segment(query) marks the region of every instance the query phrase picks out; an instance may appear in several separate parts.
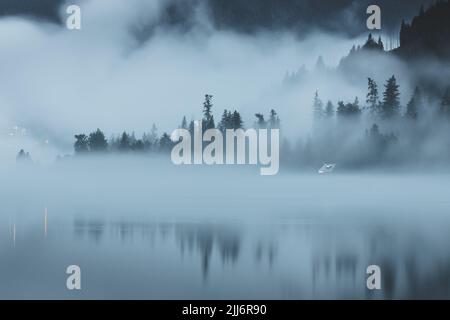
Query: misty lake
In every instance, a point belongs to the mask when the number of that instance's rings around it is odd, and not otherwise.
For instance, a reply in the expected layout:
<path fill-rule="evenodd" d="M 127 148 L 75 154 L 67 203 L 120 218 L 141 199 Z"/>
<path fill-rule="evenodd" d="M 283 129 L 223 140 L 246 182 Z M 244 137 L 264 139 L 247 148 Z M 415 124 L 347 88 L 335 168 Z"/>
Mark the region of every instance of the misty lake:
<path fill-rule="evenodd" d="M 325 176 L 313 174 L 283 172 L 273 177 L 260 177 L 256 169 L 192 169 L 161 166 L 160 170 L 138 169 L 140 164 L 131 164 L 132 170 L 118 170 L 94 163 L 86 165 L 87 169 L 61 167 L 36 171 L 3 174 L 0 244 L 0 299 L 52 298 L 61 299 L 85 298 L 116 299 L 343 299 L 450 298 L 450 200 L 448 196 L 450 181 L 448 174 L 397 174 L 341 173 Z M 370 265 L 380 265 L 382 276 L 382 290 L 369 291 L 366 287 L 366 268 Z M 66 267 L 77 264 L 81 269 L 81 291 L 66 289 Z"/>

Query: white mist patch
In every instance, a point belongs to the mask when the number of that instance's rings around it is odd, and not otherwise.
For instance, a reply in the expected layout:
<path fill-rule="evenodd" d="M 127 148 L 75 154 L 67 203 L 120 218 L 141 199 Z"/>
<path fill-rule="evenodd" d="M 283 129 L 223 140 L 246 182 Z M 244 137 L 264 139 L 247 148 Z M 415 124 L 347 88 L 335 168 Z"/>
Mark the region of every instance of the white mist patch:
<path fill-rule="evenodd" d="M 126 130 L 139 132 L 148 131 L 152 123 L 156 123 L 161 131 L 166 131 L 178 123 L 185 114 L 188 119 L 198 117 L 201 109 L 201 101 L 204 94 L 213 94 L 216 98 L 213 111 L 217 117 L 227 108 L 237 108 L 243 113 L 246 127 L 251 127 L 256 112 L 264 112 L 275 107 L 283 117 L 283 125 L 286 131 L 299 125 L 290 119 L 305 119 L 300 114 L 306 106 L 296 96 L 286 95 L 281 85 L 286 70 L 295 70 L 302 64 L 313 65 L 321 53 L 327 62 L 337 64 L 338 57 L 344 54 L 350 46 L 351 40 L 338 41 L 334 36 L 317 33 L 301 41 L 289 34 L 273 35 L 264 33 L 248 36 L 211 29 L 194 30 L 183 35 L 174 31 L 158 29 L 148 41 L 138 47 L 131 31 L 138 24 L 155 20 L 160 15 L 160 2 L 126 1 L 86 1 L 79 3 L 82 10 L 82 29 L 74 31 L 58 26 L 21 18 L 0 19 L 0 33 L 12 41 L 0 44 L 1 89 L 0 96 L 3 101 L 1 115 L 28 129 L 31 135 L 44 129 L 50 141 L 58 141 L 67 148 L 73 143 L 73 135 L 101 128 L 108 135 Z M 198 24 L 207 25 L 207 16 L 202 16 Z M 303 96 L 305 103 L 311 99 L 308 91 Z M 61 9 L 61 18 L 67 18 L 65 7 Z M 333 53 L 325 49 L 333 42 Z"/>
<path fill-rule="evenodd" d="M 173 137 L 178 137 L 179 141 L 172 150 L 171 155 L 172 162 L 177 165 L 205 164 L 208 165 L 243 165 L 247 164 L 252 165 L 257 165 L 258 163 L 263 166 L 260 170 L 261 175 L 274 175 L 278 173 L 279 167 L 279 129 L 261 129 L 257 130 L 253 129 L 249 129 L 245 130 L 241 129 L 226 129 L 224 134 L 220 129 L 208 129 L 203 133 L 201 124 L 194 129 L 194 136 L 192 137 L 190 131 L 183 129 L 176 129 L 172 134 Z M 204 148 L 204 143 L 208 143 Z"/>

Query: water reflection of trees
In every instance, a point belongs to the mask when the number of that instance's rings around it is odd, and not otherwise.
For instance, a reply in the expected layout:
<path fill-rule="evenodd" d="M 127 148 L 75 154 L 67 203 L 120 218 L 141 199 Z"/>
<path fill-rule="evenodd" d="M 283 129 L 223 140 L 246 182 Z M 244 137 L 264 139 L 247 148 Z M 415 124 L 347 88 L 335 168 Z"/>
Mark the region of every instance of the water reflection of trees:
<path fill-rule="evenodd" d="M 87 221 L 79 219 L 78 219 L 74 221 L 74 234 L 79 237 L 82 237 L 86 235 L 88 236 L 88 238 L 93 240 L 98 243 L 101 239 L 103 235 L 105 226 L 104 222 L 98 221 Z"/>
<path fill-rule="evenodd" d="M 302 287 L 302 297 L 324 297 L 381 299 L 392 299 L 405 298 L 409 299 L 450 298 L 450 256 L 445 249 L 445 237 L 434 243 L 432 236 L 422 232 L 400 230 L 393 226 L 384 225 L 365 229 L 353 228 L 324 233 L 323 230 L 314 230 L 306 236 L 312 249 L 312 257 L 305 259 L 305 252 L 300 253 L 300 260 L 311 267 L 305 275 L 311 279 L 312 286 L 309 294 L 303 282 Z M 146 243 L 153 243 L 156 239 L 168 245 L 175 245 L 179 250 L 181 256 L 188 255 L 199 262 L 199 267 L 204 278 L 208 277 L 214 258 L 223 266 L 235 266 L 241 258 L 246 268 L 252 260 L 257 264 L 267 264 L 271 267 L 278 254 L 276 243 L 258 235 L 250 235 L 253 246 L 248 246 L 249 252 L 243 254 L 243 230 L 233 225 L 182 223 L 136 223 L 124 222 L 106 223 L 99 220 L 85 220 L 79 219 L 74 221 L 74 234 L 78 237 L 84 237 L 96 243 L 102 241 L 105 235 L 126 242 L 137 239 Z M 382 287 L 380 291 L 369 291 L 366 287 L 366 267 L 372 264 L 380 266 L 382 274 Z M 302 274 L 295 274 L 291 276 L 291 282 Z M 292 251 L 289 256 L 294 257 Z M 287 260 L 283 262 L 289 264 Z"/>
<path fill-rule="evenodd" d="M 237 262 L 241 248 L 240 232 L 236 229 L 228 226 L 204 224 L 181 224 L 159 223 L 155 224 L 147 223 L 138 223 L 120 222 L 107 224 L 103 222 L 78 219 L 74 220 L 74 234 L 81 238 L 85 236 L 90 240 L 97 242 L 101 240 L 106 229 L 108 229 L 108 234 L 114 237 L 119 237 L 122 242 L 130 241 L 140 235 L 145 239 L 154 239 L 157 234 L 164 241 L 169 240 L 172 235 L 175 240 L 183 256 L 187 251 L 192 255 L 196 252 L 200 254 L 201 260 L 201 268 L 204 278 L 208 275 L 213 254 L 217 250 L 222 265 L 233 264 Z"/>
<path fill-rule="evenodd" d="M 175 230 L 175 236 L 182 252 L 187 250 L 192 253 L 195 249 L 200 253 L 201 259 L 202 275 L 207 277 L 210 266 L 210 261 L 215 248 L 216 248 L 220 256 L 222 265 L 229 263 L 235 264 L 238 258 L 240 250 L 241 242 L 239 233 L 235 230 L 229 227 L 209 225 L 176 225 Z"/>
<path fill-rule="evenodd" d="M 411 231 L 399 234 L 396 228 L 386 226 L 382 227 L 376 227 L 366 231 L 360 238 L 352 248 L 347 245 L 342 245 L 339 238 L 343 235 L 337 235 L 337 239 L 328 239 L 327 244 L 320 247 L 313 251 L 312 264 L 312 275 L 313 293 L 320 286 L 327 297 L 336 296 L 342 298 L 391 299 L 411 299 L 450 298 L 450 256 L 444 248 L 437 248 L 436 245 L 444 245 L 444 243 L 434 243 L 427 238 Z M 366 267 L 374 263 L 381 268 L 381 291 L 366 289 Z M 357 286 L 350 286 L 353 282 Z M 341 283 L 346 285 L 340 287 Z M 357 245 L 362 242 L 362 246 Z"/>

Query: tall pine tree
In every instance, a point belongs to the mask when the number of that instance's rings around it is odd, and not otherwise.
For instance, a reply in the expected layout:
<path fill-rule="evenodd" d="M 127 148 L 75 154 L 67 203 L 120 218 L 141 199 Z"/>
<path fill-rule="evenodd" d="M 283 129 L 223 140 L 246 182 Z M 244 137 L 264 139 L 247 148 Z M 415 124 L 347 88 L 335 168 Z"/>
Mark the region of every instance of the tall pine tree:
<path fill-rule="evenodd" d="M 267 128 L 267 123 L 265 119 L 263 114 L 257 113 L 255 115 L 256 119 L 255 126 L 260 129 L 264 129 Z"/>
<path fill-rule="evenodd" d="M 185 115 L 182 120 L 182 122 L 180 128 L 183 129 L 188 129 L 187 121 Z"/>
<path fill-rule="evenodd" d="M 232 125 L 231 123 L 232 117 L 232 116 L 231 112 L 226 109 L 225 109 L 222 115 L 221 121 L 220 121 L 218 125 L 218 129 L 222 131 L 223 133 L 227 130 L 225 129 L 231 129 Z"/>
<path fill-rule="evenodd" d="M 89 148 L 91 152 L 103 152 L 107 150 L 108 146 L 108 144 L 104 134 L 100 129 L 97 129 L 97 130 L 91 133 L 90 134 L 88 140 Z"/>
<path fill-rule="evenodd" d="M 235 110 L 233 113 L 231 123 L 232 121 L 232 129 L 236 130 L 237 129 L 242 129 L 243 127 L 243 121 L 240 114 Z"/>
<path fill-rule="evenodd" d="M 419 108 L 421 100 L 421 95 L 420 91 L 418 87 L 416 87 L 412 96 L 410 100 L 407 105 L 407 108 L 405 116 L 410 119 L 414 119 L 413 120 L 417 119 L 419 111 Z"/>
<path fill-rule="evenodd" d="M 271 108 L 269 120 L 269 125 L 271 129 L 279 129 L 280 127 L 280 120 L 275 110 Z"/>
<path fill-rule="evenodd" d="M 377 83 L 372 79 L 368 77 L 368 92 L 366 97 L 366 101 L 369 111 L 371 115 L 375 115 L 379 113 L 379 96 Z"/>
<path fill-rule="evenodd" d="M 315 93 L 313 105 L 313 114 L 314 120 L 321 120 L 323 117 L 323 102 L 320 100 L 319 95 L 317 90 Z"/>
<path fill-rule="evenodd" d="M 76 154 L 80 154 L 87 153 L 89 150 L 88 144 L 89 146 L 88 137 L 84 134 L 78 134 L 80 135 L 75 135 L 75 138 L 76 140 L 74 144 L 74 149 Z"/>
<path fill-rule="evenodd" d="M 326 105 L 324 115 L 326 119 L 332 119 L 335 113 L 335 108 L 332 102 L 330 101 L 328 101 Z"/>
<path fill-rule="evenodd" d="M 441 115 L 445 118 L 450 119 L 450 86 L 446 91 L 442 99 L 441 104 L 440 111 Z"/>
<path fill-rule="evenodd" d="M 119 142 L 119 150 L 122 151 L 126 151 L 130 150 L 131 146 L 130 136 L 125 132 L 123 132 Z"/>
<path fill-rule="evenodd" d="M 400 101 L 399 96 L 400 96 L 399 87 L 397 84 L 395 76 L 390 77 L 385 85 L 385 90 L 383 94 L 383 99 L 382 110 L 383 118 L 388 119 L 392 118 L 399 114 L 400 105 Z"/>
<path fill-rule="evenodd" d="M 203 114 L 202 127 L 204 131 L 215 128 L 214 118 L 212 112 L 212 106 L 213 108 L 212 100 L 213 96 L 211 95 L 206 94 L 205 96 L 205 100 L 203 104 Z"/>

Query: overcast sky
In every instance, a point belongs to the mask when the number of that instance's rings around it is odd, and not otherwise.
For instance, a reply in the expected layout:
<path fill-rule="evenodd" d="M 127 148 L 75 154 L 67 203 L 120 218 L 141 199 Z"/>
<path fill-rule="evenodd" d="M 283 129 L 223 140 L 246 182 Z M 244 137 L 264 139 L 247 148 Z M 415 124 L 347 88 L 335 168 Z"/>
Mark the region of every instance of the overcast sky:
<path fill-rule="evenodd" d="M 354 36 L 365 31 L 364 14 L 368 4 L 379 4 L 382 9 L 384 28 L 397 29 L 402 18 L 409 18 L 416 14 L 421 4 L 429 5 L 433 0 L 288 0 L 166 0 L 164 5 L 168 8 L 165 13 L 157 23 L 188 27 L 198 3 L 205 4 L 215 26 L 219 28 L 238 30 L 244 32 L 253 32 L 260 29 L 268 29 L 275 30 L 287 28 L 301 35 L 314 28 L 320 28 L 326 31 L 336 31 Z M 61 21 L 58 12 L 59 8 L 64 2 L 71 3 L 77 3 L 81 0 L 68 1 L 64 0 L 1 0 L 0 5 L 0 16 L 27 15 L 56 22 Z"/>

